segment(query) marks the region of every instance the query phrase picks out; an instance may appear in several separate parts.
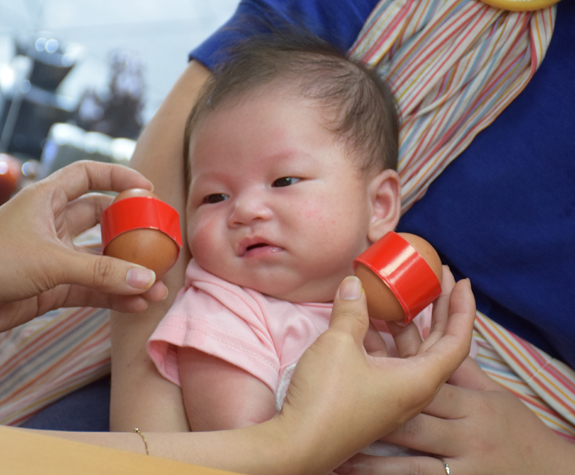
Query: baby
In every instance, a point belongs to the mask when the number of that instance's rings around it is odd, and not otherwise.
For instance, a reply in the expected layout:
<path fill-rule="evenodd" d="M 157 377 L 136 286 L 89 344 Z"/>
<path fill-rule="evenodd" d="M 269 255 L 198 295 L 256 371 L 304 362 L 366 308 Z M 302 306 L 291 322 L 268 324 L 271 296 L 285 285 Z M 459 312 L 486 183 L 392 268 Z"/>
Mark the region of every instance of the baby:
<path fill-rule="evenodd" d="M 189 188 L 187 209 L 188 243 L 194 257 L 188 266 L 185 287 L 150 339 L 148 350 L 162 375 L 181 386 L 190 427 L 195 431 L 227 429 L 254 424 L 269 419 L 280 409 L 293 369 L 305 349 L 328 327 L 335 292 L 343 278 L 353 273 L 352 260 L 394 227 L 400 218 L 400 181 L 396 171 L 399 123 L 392 91 L 376 74 L 353 62 L 318 39 L 288 34 L 251 39 L 237 49 L 204 89 L 187 121 L 186 142 Z M 378 325 L 393 356 L 394 344 L 383 322 Z M 416 319 L 421 331 L 430 324 L 430 310 Z"/>

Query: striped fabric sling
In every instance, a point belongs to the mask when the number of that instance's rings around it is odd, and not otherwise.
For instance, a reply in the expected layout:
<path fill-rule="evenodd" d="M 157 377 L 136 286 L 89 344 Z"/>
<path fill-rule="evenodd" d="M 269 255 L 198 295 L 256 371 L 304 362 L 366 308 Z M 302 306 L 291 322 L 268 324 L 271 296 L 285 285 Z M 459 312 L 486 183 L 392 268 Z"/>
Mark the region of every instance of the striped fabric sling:
<path fill-rule="evenodd" d="M 396 96 L 402 117 L 399 171 L 402 181 L 402 203 L 404 212 L 423 195 L 428 186 L 459 153 L 464 150 L 478 133 L 490 124 L 527 84 L 543 59 L 552 35 L 556 9 L 552 7 L 534 12 L 509 12 L 491 7 L 478 0 L 382 0 L 371 14 L 350 51 L 350 56 L 373 68 L 388 81 Z"/>

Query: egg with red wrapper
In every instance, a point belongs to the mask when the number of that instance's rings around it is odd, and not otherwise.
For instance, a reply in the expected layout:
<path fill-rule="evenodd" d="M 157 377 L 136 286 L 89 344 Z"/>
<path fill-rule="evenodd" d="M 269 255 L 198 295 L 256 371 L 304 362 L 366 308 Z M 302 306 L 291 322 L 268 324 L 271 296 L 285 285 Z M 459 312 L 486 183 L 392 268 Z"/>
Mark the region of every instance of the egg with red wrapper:
<path fill-rule="evenodd" d="M 421 237 L 406 233 L 389 232 L 353 261 L 356 276 L 361 280 L 366 296 L 370 318 L 388 321 L 402 321 L 407 324 L 441 294 L 442 266 L 440 259 L 433 247 Z"/>
<path fill-rule="evenodd" d="M 110 206 L 104 210 L 100 221 L 101 226 L 103 253 L 108 256 L 122 259 L 142 266 L 154 271 L 158 280 L 176 263 L 182 245 L 179 215 L 177 211 L 166 203 L 160 200 L 153 192 L 142 189 L 130 189 L 119 193 Z"/>

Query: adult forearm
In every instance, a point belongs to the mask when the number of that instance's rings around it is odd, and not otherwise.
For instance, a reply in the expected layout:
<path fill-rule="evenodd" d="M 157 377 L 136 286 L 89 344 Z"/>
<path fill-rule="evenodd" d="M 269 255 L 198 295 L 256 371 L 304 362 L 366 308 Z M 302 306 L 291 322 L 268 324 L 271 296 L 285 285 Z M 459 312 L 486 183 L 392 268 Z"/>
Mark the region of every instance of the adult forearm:
<path fill-rule="evenodd" d="M 185 195 L 183 171 L 183 143 L 185 122 L 195 101 L 198 91 L 210 74 L 209 70 L 199 63 L 192 61 L 186 68 L 154 116 L 146 126 L 138 140 L 136 149 L 131 160 L 130 165 L 152 181 L 155 187 L 154 192 L 181 212 L 185 209 Z"/>
<path fill-rule="evenodd" d="M 331 467 L 324 466 L 311 468 L 310 460 L 316 457 L 317 452 L 322 447 L 315 445 L 305 445 L 304 441 L 296 437 L 288 437 L 285 426 L 273 420 L 266 423 L 244 429 L 229 431 L 186 433 L 165 433 L 143 432 L 150 455 L 202 466 L 223 469 L 245 474 L 310 475 L 327 473 Z M 120 450 L 144 454 L 146 449 L 142 438 L 134 432 L 94 433 L 47 431 L 32 431 L 39 434 Z"/>
<path fill-rule="evenodd" d="M 112 373 L 111 430 L 131 430 L 137 424 L 156 430 L 182 430 L 186 427 L 176 422 L 184 415 L 179 388 L 164 380 L 158 375 L 146 353 L 145 347 L 147 340 L 171 304 L 177 292 L 183 285 L 186 265 L 191 256 L 185 244 L 177 263 L 162 279 L 170 291 L 168 298 L 159 304 L 150 305 L 147 311 L 136 315 L 112 314 Z M 165 100 L 156 114 L 143 130 L 130 165 L 152 181 L 156 195 L 177 209 L 181 217 L 183 241 L 186 244 L 185 210 L 186 194 L 185 189 L 183 155 L 183 138 L 185 122 L 201 86 L 209 76 L 209 71 L 199 63 L 191 62 Z"/>

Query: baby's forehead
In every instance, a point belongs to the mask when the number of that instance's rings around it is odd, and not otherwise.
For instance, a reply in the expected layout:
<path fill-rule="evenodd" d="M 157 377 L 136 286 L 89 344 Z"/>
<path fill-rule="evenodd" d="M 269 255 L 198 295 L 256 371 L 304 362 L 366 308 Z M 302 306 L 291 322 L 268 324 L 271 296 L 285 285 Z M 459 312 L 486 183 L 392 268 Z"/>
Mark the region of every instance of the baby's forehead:
<path fill-rule="evenodd" d="M 241 106 L 247 106 L 254 105 L 263 101 L 277 99 L 284 99 L 285 102 L 274 100 L 276 107 L 285 107 L 293 101 L 304 102 L 317 107 L 323 106 L 320 101 L 312 97 L 301 85 L 298 81 L 292 79 L 279 77 L 264 83 L 254 85 L 232 92 L 220 101 L 210 112 L 215 112 Z"/>
<path fill-rule="evenodd" d="M 339 111 L 335 111 L 334 107 L 330 107 L 323 101 L 306 93 L 298 84 L 291 80 L 273 80 L 273 81 L 231 94 L 218 102 L 214 107 L 204 108 L 203 113 L 197 119 L 194 127 L 190 134 L 190 148 L 194 147 L 197 138 L 202 132 L 203 126 L 208 122 L 221 122 L 226 120 L 227 115 L 240 107 L 243 111 L 242 121 L 250 121 L 255 120 L 250 114 L 250 108 L 258 108 L 268 103 L 273 104 L 273 111 L 281 117 L 283 111 L 289 109 L 294 111 L 294 103 L 299 103 L 295 112 L 303 115 L 313 111 L 311 117 L 323 128 L 333 133 L 335 140 L 338 134 L 331 125 L 339 119 Z M 221 136 L 226 135 L 226 130 L 222 129 L 218 131 Z"/>
<path fill-rule="evenodd" d="M 251 124 L 255 128 L 259 127 L 261 118 L 257 110 L 264 108 L 273 115 L 272 123 L 276 117 L 282 117 L 285 111 L 286 123 L 290 125 L 289 129 L 300 126 L 306 130 L 308 126 L 313 127 L 318 126 L 317 134 L 328 137 L 330 145 L 347 148 L 347 138 L 337 131 L 338 118 L 332 109 L 328 107 L 318 99 L 304 93 L 294 81 L 274 81 L 228 97 L 207 110 L 197 120 L 190 136 L 189 149 L 189 164 L 193 172 L 206 158 L 205 149 L 211 147 L 210 142 L 229 141 L 234 140 L 235 135 L 229 134 L 229 130 L 238 122 L 247 127 Z M 358 164 L 362 159 L 357 156 L 356 150 L 348 150 L 349 159 Z M 198 162 L 195 157 L 199 150 L 202 157 Z M 261 129 L 265 130 L 268 123 L 261 124 Z M 261 134 L 268 134 L 267 130 Z"/>

